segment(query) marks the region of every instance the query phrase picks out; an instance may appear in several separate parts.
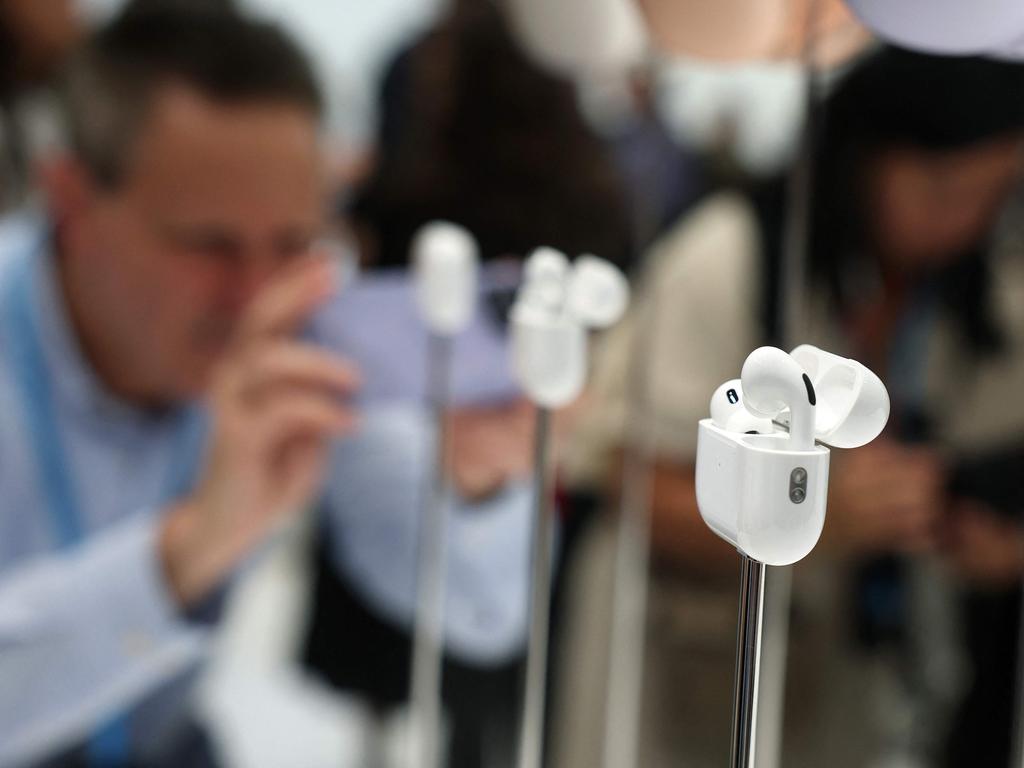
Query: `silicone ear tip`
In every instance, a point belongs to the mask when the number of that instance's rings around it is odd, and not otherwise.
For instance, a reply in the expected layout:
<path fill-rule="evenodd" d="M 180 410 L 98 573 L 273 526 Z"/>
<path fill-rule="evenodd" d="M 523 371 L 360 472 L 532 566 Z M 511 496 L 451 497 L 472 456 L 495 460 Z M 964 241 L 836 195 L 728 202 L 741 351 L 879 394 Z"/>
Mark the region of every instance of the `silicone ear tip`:
<path fill-rule="evenodd" d="M 740 379 L 734 379 L 721 384 L 712 395 L 709 406 L 710 415 L 715 424 L 723 428 L 727 427 L 728 420 L 737 407 L 742 407 L 742 385 Z"/>
<path fill-rule="evenodd" d="M 609 262 L 591 255 L 582 255 L 574 262 L 570 279 L 567 298 L 569 311 L 588 326 L 599 328 L 607 327 L 618 321 L 626 311 L 630 294 L 628 281 L 620 270 Z"/>

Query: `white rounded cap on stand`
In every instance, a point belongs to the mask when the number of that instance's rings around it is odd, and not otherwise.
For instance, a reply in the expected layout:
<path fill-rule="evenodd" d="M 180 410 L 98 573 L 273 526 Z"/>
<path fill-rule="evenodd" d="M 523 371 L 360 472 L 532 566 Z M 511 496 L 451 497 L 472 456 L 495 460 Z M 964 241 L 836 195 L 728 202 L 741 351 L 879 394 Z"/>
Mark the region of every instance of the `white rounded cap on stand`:
<path fill-rule="evenodd" d="M 453 335 L 463 330 L 471 320 L 476 300 L 478 261 L 478 252 L 475 240 L 464 228 L 448 222 L 436 221 L 426 225 L 417 232 L 412 245 L 412 258 L 417 298 L 423 318 L 432 332 L 442 335 Z"/>

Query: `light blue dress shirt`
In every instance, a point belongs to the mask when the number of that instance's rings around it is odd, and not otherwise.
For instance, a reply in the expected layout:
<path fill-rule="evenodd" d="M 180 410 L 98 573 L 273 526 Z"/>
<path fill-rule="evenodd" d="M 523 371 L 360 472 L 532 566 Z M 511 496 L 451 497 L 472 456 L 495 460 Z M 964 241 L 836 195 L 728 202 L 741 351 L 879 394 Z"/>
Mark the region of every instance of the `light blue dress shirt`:
<path fill-rule="evenodd" d="M 132 750 L 142 755 L 186 709 L 189 678 L 201 664 L 210 630 L 181 618 L 168 594 L 154 549 L 168 470 L 181 448 L 179 415 L 146 413 L 108 395 L 84 360 L 67 321 L 40 218 L 25 216 L 0 222 L 0 298 L 18 260 L 30 252 L 37 279 L 31 301 L 47 367 L 52 404 L 82 517 L 83 543 L 61 550 L 41 483 L 9 346 L 0 333 L 0 766 L 22 764 L 83 741 L 107 718 L 135 707 L 129 719 Z M 322 510 L 329 517 L 336 566 L 379 612 L 409 627 L 415 610 L 415 556 L 421 493 L 432 462 L 432 421 L 417 402 L 368 401 L 359 433 L 336 443 Z M 454 498 L 449 535 L 445 633 L 450 652 L 471 662 L 501 662 L 520 650 L 526 637 L 530 488 L 524 483 L 510 486 L 485 503 L 470 505 Z"/>

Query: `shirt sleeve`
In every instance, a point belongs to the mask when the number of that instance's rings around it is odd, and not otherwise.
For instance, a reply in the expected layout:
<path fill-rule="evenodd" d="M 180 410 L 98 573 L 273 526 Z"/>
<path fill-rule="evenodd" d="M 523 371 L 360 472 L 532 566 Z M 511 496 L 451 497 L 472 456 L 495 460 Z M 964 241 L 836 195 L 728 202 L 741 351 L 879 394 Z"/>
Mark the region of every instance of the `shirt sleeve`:
<path fill-rule="evenodd" d="M 156 515 L 139 515 L 96 536 L 69 552 L 40 557 L 0 573 L 0 765 L 22 764 L 85 739 L 97 725 L 118 713 L 197 661 L 204 645 L 204 632 L 180 619 L 165 586 L 155 553 Z"/>
<path fill-rule="evenodd" d="M 384 616 L 406 628 L 411 628 L 417 604 L 416 555 L 424 492 L 432 467 L 434 427 L 423 407 L 405 403 L 370 409 L 364 415 L 360 434 L 341 442 L 336 453 L 328 497 L 333 558 L 337 567 L 359 593 Z M 532 494 L 530 483 L 515 483 L 483 502 L 473 504 L 452 497 L 446 546 L 447 560 L 444 630 L 448 652 L 466 661 L 481 664 L 501 663 L 520 651 L 525 643 L 528 599 L 528 558 L 531 523 Z"/>

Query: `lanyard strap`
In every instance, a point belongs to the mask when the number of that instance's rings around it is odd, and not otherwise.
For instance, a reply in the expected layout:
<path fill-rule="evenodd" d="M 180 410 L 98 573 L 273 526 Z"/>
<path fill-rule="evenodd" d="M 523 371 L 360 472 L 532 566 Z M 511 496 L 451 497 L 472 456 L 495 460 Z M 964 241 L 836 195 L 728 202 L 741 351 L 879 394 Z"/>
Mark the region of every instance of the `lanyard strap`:
<path fill-rule="evenodd" d="M 59 548 L 68 550 L 83 538 L 82 524 L 72 478 L 60 440 L 53 404 L 51 386 L 32 314 L 31 298 L 36 288 L 31 261 L 41 249 L 18 255 L 3 301 L 15 381 L 18 388 L 39 475 L 40 487 L 44 495 Z"/>
<path fill-rule="evenodd" d="M 13 266 L 14 273 L 8 282 L 3 304 L 15 379 L 18 387 L 43 493 L 59 547 L 64 550 L 80 542 L 87 534 L 67 452 L 63 443 L 54 405 L 53 380 L 47 370 L 42 341 L 33 313 L 32 298 L 37 295 L 39 270 L 32 262 L 33 258 L 43 258 L 42 248 L 22 255 Z M 202 437 L 201 420 L 197 407 L 192 406 L 183 408 L 176 427 L 170 463 L 159 501 L 166 502 L 187 491 L 195 474 Z"/>
<path fill-rule="evenodd" d="M 40 268 L 32 260 L 46 257 L 42 247 L 36 247 L 18 256 L 3 297 L 3 313 L 11 354 L 13 372 L 19 392 L 41 486 L 59 549 L 67 550 L 82 541 L 86 532 L 68 455 L 63 444 L 55 410 L 51 377 L 48 373 L 41 339 L 33 312 L 33 298 L 38 296 Z M 201 422 L 197 407 L 186 407 L 177 426 L 169 471 L 162 493 L 166 501 L 185 492 L 194 478 L 202 436 Z M 130 750 L 128 719 L 121 715 L 113 718 L 95 733 L 86 749 L 88 764 L 96 766 L 118 766 L 126 764 Z"/>

